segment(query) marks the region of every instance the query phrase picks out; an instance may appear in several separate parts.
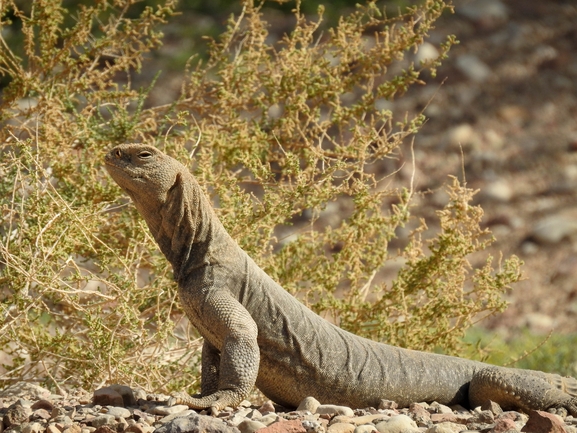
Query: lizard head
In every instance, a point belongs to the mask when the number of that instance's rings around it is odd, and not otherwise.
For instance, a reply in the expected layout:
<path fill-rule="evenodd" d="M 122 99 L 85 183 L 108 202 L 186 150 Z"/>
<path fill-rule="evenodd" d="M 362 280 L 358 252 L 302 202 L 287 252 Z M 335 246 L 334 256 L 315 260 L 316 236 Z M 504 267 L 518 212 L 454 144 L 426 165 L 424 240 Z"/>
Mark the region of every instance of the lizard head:
<path fill-rule="evenodd" d="M 137 203 L 153 205 L 152 200 L 158 200 L 162 202 L 168 190 L 174 185 L 180 164 L 154 147 L 141 144 L 122 144 L 109 151 L 105 158 L 105 166 L 108 172 L 117 184 Z"/>

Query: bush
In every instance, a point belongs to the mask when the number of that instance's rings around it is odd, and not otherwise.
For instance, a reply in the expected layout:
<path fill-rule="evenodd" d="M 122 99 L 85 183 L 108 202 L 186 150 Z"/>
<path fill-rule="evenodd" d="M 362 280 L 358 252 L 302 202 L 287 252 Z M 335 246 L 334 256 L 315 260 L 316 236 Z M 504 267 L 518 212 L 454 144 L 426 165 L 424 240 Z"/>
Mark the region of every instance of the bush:
<path fill-rule="evenodd" d="M 315 310 L 353 332 L 390 343 L 425 350 L 441 348 L 452 354 L 460 349 L 463 332 L 479 317 L 505 308 L 500 294 L 519 278 L 519 261 L 513 256 L 494 270 L 489 256 L 484 267 L 474 269 L 468 261 L 471 254 L 485 250 L 493 238 L 479 226 L 483 210 L 470 204 L 473 192 L 454 178 L 446 187 L 451 199 L 438 214 L 441 229 L 435 237 L 421 240 L 427 222 L 410 217 L 415 191 L 411 183 L 383 170 L 403 155 L 425 119 L 379 109 L 433 72 L 455 41 L 451 36 L 440 47 L 440 59 L 399 69 L 399 60 L 422 43 L 436 19 L 449 7 L 444 1 L 428 0 L 390 19 L 373 3 L 358 7 L 332 27 L 323 25 L 321 7 L 315 20 L 304 17 L 296 4 L 294 30 L 277 41 L 270 35 L 260 6 L 245 1 L 241 15 L 230 18 L 225 34 L 208 44 L 208 60 L 190 59 L 178 100 L 159 107 L 146 103 L 150 88 L 136 89 L 131 86 L 147 52 L 159 46 L 162 34 L 157 29 L 175 13 L 173 0 L 129 16 L 134 0 L 118 0 L 79 7 L 74 17 L 55 0 L 37 0 L 26 14 L 12 0 L 1 4 L 3 27 L 20 30 L 24 36 L 22 52 L 15 52 L 5 43 L 0 46 L 0 69 L 5 83 L 0 108 L 1 133 L 0 194 L 3 219 L 0 228 L 0 306 L 3 320 L 0 335 L 5 361 L 1 382 L 42 378 L 46 386 L 93 386 L 104 381 L 137 384 L 152 390 L 168 390 L 194 386 L 197 377 L 199 341 L 180 309 L 170 268 L 132 205 L 102 169 L 103 154 L 115 143 L 137 141 L 155 144 L 188 165 L 217 204 L 220 218 L 231 234 L 268 273 Z M 405 264 L 391 283 L 383 275 L 391 258 Z M 407 224 L 414 228 L 395 252 L 390 244 Z"/>

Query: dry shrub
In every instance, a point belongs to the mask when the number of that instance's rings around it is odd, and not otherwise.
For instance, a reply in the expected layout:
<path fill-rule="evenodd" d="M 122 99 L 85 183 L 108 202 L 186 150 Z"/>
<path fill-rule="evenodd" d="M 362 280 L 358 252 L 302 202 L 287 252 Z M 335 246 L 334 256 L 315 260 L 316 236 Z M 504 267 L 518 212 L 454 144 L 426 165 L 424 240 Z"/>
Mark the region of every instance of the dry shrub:
<path fill-rule="evenodd" d="M 239 17 L 231 17 L 225 32 L 208 46 L 208 59 L 190 59 L 179 98 L 167 106 L 147 106 L 149 89 L 133 89 L 131 77 L 140 69 L 145 54 L 160 44 L 159 26 L 175 12 L 172 0 L 129 18 L 135 0 L 99 1 L 93 6 L 81 6 L 73 15 L 54 0 L 37 0 L 24 12 L 12 1 L 1 2 L 2 26 L 23 32 L 21 52 L 0 41 L 0 71 L 6 84 L 1 93 L 0 190 L 2 221 L 0 228 L 0 338 L 4 367 L 0 381 L 39 380 L 50 386 L 92 386 L 109 381 L 163 390 L 193 386 L 198 375 L 198 340 L 180 310 L 170 269 L 132 205 L 101 168 L 104 152 L 117 142 L 136 141 L 157 145 L 188 165 L 215 202 L 224 225 L 253 258 L 282 285 L 316 310 L 356 333 L 408 347 L 456 353 L 463 333 L 478 316 L 504 309 L 500 294 L 519 277 L 519 261 L 513 257 L 494 270 L 490 256 L 485 267 L 474 269 L 469 262 L 470 254 L 482 252 L 492 240 L 490 234 L 479 226 L 483 210 L 470 204 L 473 192 L 455 179 L 446 186 L 451 198 L 438 214 L 441 231 L 431 239 L 421 240 L 426 223 L 410 217 L 414 189 L 383 170 L 389 160 L 399 158 L 425 119 L 382 109 L 383 103 L 402 96 L 409 86 L 420 83 L 425 73 L 432 74 L 455 40 L 450 36 L 440 47 L 440 59 L 402 69 L 397 62 L 422 43 L 437 18 L 449 7 L 444 1 L 430 0 L 389 18 L 373 2 L 358 7 L 332 27 L 322 21 L 322 7 L 314 20 L 304 16 L 296 5 L 294 29 L 279 40 L 272 39 L 260 7 L 247 0 Z M 383 270 L 391 258 L 405 263 L 392 283 L 383 280 Z M 402 227 L 411 222 L 416 226 L 396 252 L 390 245 Z"/>

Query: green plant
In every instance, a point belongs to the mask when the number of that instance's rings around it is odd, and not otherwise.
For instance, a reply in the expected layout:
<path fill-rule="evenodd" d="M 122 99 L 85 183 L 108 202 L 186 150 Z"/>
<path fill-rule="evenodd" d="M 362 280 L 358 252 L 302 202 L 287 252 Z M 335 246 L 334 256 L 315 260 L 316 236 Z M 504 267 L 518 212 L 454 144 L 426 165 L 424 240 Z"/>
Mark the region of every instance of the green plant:
<path fill-rule="evenodd" d="M 134 0 L 104 1 L 81 7 L 70 28 L 66 10 L 56 0 L 38 0 L 26 14 L 10 1 L 0 5 L 3 27 L 17 19 L 25 38 L 23 52 L 15 53 L 5 44 L 0 45 L 0 73 L 8 80 L 1 99 L 0 196 L 3 219 L 0 229 L 0 346 L 10 358 L 0 382 L 43 376 L 46 382 L 90 387 L 103 381 L 137 384 L 152 389 L 181 389 L 196 383 L 199 345 L 179 307 L 170 269 L 134 208 L 101 168 L 104 152 L 116 142 L 141 141 L 155 144 L 189 165 L 218 208 L 219 216 L 231 234 L 267 272 L 311 307 L 354 332 L 409 347 L 430 350 L 440 347 L 453 354 L 461 345 L 461 336 L 478 314 L 489 314 L 505 307 L 499 295 L 519 278 L 519 261 L 513 257 L 494 270 L 490 256 L 482 269 L 472 269 L 467 257 L 484 249 L 491 241 L 490 233 L 479 228 L 482 209 L 470 204 L 473 192 L 455 180 L 446 186 L 451 198 L 439 215 L 441 230 L 435 238 L 420 240 L 426 223 L 410 217 L 415 190 L 393 174 L 383 172 L 384 162 L 401 156 L 424 121 L 422 114 L 412 118 L 380 107 L 422 80 L 423 70 L 432 74 L 455 41 L 451 36 L 440 47 L 440 59 L 417 65 L 400 61 L 425 39 L 435 20 L 450 6 L 442 0 L 428 0 L 390 19 L 371 1 L 341 18 L 335 27 L 324 26 L 322 7 L 313 21 L 304 16 L 296 3 L 294 30 L 274 42 L 258 5 L 246 0 L 241 15 L 230 18 L 225 34 L 208 44 L 208 61 L 190 60 L 180 94 L 171 104 L 155 106 L 147 99 L 150 88 L 134 89 L 131 84 L 147 52 L 159 45 L 161 34 L 155 29 L 175 12 L 171 0 L 128 19 Z M 382 271 L 391 257 L 406 263 L 392 283 L 383 282 Z M 398 252 L 389 245 L 407 223 L 415 227 Z M 335 207 L 342 209 L 327 222 Z"/>

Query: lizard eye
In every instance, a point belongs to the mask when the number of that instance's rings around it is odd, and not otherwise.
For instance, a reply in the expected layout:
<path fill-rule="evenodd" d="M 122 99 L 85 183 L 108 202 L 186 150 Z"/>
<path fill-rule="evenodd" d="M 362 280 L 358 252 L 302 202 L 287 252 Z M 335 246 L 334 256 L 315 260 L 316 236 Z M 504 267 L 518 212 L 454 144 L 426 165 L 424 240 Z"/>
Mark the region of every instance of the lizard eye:
<path fill-rule="evenodd" d="M 151 157 L 152 157 L 152 153 L 148 151 L 141 151 L 138 155 L 139 158 L 143 159 L 147 159 Z"/>
<path fill-rule="evenodd" d="M 122 153 L 118 148 L 115 152 L 116 157 L 119 158 L 122 156 Z"/>

